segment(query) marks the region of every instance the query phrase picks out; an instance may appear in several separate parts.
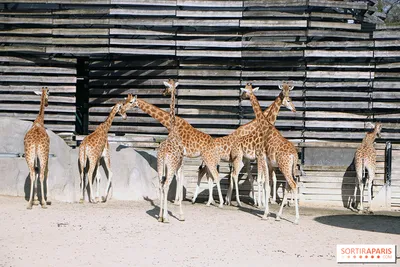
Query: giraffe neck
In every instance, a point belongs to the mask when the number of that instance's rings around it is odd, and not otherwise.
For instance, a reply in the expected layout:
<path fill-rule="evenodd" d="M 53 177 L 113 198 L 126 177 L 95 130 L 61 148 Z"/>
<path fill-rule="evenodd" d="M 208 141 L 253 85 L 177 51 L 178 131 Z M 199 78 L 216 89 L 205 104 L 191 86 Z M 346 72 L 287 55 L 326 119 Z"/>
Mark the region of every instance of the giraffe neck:
<path fill-rule="evenodd" d="M 143 100 L 139 99 L 137 99 L 137 103 L 139 108 L 146 113 L 158 121 L 165 127 L 168 129 L 169 129 L 170 125 L 170 118 L 169 114 L 165 111 L 151 104 L 150 104 Z"/>
<path fill-rule="evenodd" d="M 173 132 L 175 128 L 175 92 L 171 92 L 171 96 L 170 111 L 170 132 Z"/>
<path fill-rule="evenodd" d="M 256 121 L 259 123 L 261 123 L 263 122 L 265 118 L 259 103 L 256 96 L 252 93 L 250 95 L 250 100 L 256 117 Z"/>
<path fill-rule="evenodd" d="M 265 119 L 266 117 L 267 121 L 273 125 L 274 125 L 277 119 L 278 114 L 283 101 L 283 93 L 281 92 L 277 98 L 275 100 L 268 108 L 268 112 L 264 111 Z"/>
<path fill-rule="evenodd" d="M 34 122 L 34 123 L 38 123 L 39 124 L 44 125 L 44 115 L 45 105 L 44 107 L 45 103 L 45 95 L 43 92 L 41 96 L 40 110 L 38 115 L 35 121 Z"/>
<path fill-rule="evenodd" d="M 374 131 L 367 133 L 362 142 L 362 144 L 367 145 L 373 145 L 374 142 L 376 138 L 376 132 Z"/>
<path fill-rule="evenodd" d="M 107 134 L 112 124 L 113 120 L 114 119 L 117 112 L 117 108 L 115 106 L 110 113 L 108 117 L 99 127 L 105 134 Z"/>

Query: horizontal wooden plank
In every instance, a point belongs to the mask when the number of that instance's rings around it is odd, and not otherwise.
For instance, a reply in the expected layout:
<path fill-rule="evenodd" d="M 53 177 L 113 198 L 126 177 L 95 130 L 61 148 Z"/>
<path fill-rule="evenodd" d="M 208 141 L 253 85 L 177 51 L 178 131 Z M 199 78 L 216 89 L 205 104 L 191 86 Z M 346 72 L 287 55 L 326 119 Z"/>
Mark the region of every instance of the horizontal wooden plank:
<path fill-rule="evenodd" d="M 75 84 L 76 82 L 76 77 L 62 76 L 46 76 L 42 75 L 38 76 L 26 75 L 0 75 L 0 82 L 30 82 L 51 84 L 52 83 L 60 83 Z"/>
<path fill-rule="evenodd" d="M 244 27 L 263 28 L 303 28 L 307 27 L 307 21 L 305 20 L 264 20 L 250 19 L 248 20 L 241 20 L 240 23 L 240 27 Z"/>
<path fill-rule="evenodd" d="M 334 57 L 332 58 L 341 57 L 348 57 L 352 58 L 367 57 L 373 57 L 375 52 L 371 51 L 350 51 L 330 50 L 305 50 L 304 53 L 305 57 Z"/>
<path fill-rule="evenodd" d="M 310 27 L 318 28 L 322 28 L 341 29 L 360 30 L 361 30 L 361 24 L 348 23 L 336 22 L 332 22 L 314 21 L 310 21 Z"/>
<path fill-rule="evenodd" d="M 1 110 L 4 111 L 12 111 L 16 112 L 17 111 L 21 112 L 25 111 L 32 112 L 39 112 L 39 104 L 26 104 L 22 105 L 19 103 L 9 104 L 11 103 L 1 103 Z M 50 105 L 46 108 L 45 112 L 69 113 L 75 113 L 76 111 L 76 107 L 74 106 L 59 105 L 53 104 L 55 105 Z M 40 99 L 39 98 L 38 102 L 39 103 Z"/>
<path fill-rule="evenodd" d="M 340 77 L 340 78 L 359 79 L 374 79 L 374 72 L 366 71 L 306 71 L 306 77 L 309 78 L 332 78 L 334 79 Z"/>
<path fill-rule="evenodd" d="M 64 67 L 52 67 L 32 66 L 0 66 L 0 72 L 5 73 L 36 73 L 57 74 L 72 74 L 76 75 L 76 68 Z"/>
<path fill-rule="evenodd" d="M 40 96 L 38 96 L 34 94 L 30 95 L 10 94 L 0 94 L 0 101 L 23 101 L 21 102 L 28 101 L 39 101 L 40 103 Z M 49 105 L 57 103 L 75 103 L 76 101 L 75 96 L 54 96 L 52 95 L 48 97 Z"/>
<path fill-rule="evenodd" d="M 0 90 L 2 93 L 5 92 L 33 92 L 41 89 L 40 88 L 40 87 L 36 85 L 31 85 L 33 86 L 27 85 L 0 85 Z M 75 94 L 76 90 L 76 86 L 63 86 L 53 85 L 49 87 L 48 86 L 50 93 L 70 93 Z"/>

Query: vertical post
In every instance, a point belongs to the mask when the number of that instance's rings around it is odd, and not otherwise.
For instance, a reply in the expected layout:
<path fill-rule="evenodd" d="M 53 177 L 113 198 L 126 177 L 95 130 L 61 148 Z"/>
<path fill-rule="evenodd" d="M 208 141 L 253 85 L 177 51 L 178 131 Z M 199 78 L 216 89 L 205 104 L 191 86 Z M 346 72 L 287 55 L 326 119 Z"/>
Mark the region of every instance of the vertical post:
<path fill-rule="evenodd" d="M 391 180 L 392 162 L 392 145 L 390 141 L 386 142 L 385 153 L 385 183 L 389 186 L 391 186 Z"/>
<path fill-rule="evenodd" d="M 76 96 L 76 119 L 75 130 L 77 134 L 81 134 L 88 135 L 88 125 L 89 117 L 88 119 L 89 107 L 89 98 L 88 81 L 87 58 L 79 57 L 77 60 L 77 73 Z"/>

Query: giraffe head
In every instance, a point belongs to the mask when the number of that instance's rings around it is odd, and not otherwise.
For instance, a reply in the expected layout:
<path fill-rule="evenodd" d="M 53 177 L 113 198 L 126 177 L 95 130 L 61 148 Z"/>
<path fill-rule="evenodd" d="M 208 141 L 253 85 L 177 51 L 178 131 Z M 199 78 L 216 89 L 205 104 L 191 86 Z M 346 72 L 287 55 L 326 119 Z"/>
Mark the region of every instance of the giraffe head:
<path fill-rule="evenodd" d="M 120 115 L 125 121 L 127 117 L 126 113 L 126 110 L 123 109 L 124 105 L 124 102 L 121 101 L 119 102 L 112 107 L 113 111 L 114 111 Z"/>
<path fill-rule="evenodd" d="M 373 128 L 373 133 L 375 133 L 375 134 L 379 139 L 381 136 L 382 124 L 379 122 L 378 122 L 374 124 L 370 122 L 367 122 L 366 126 L 369 127 Z"/>
<path fill-rule="evenodd" d="M 165 88 L 166 87 L 163 93 L 164 96 L 171 95 L 172 93 L 176 93 L 176 88 L 179 84 L 179 82 L 175 82 L 175 80 L 173 79 L 168 79 L 168 82 L 166 82 L 164 81 Z"/>
<path fill-rule="evenodd" d="M 44 95 L 44 106 L 47 107 L 48 105 L 49 89 L 46 87 L 42 87 L 42 90 L 40 91 L 34 91 L 35 94 L 42 96 Z"/>
<path fill-rule="evenodd" d="M 280 84 L 279 87 L 282 91 L 280 95 L 280 96 L 282 99 L 282 105 L 284 106 L 293 112 L 297 112 L 296 111 L 295 107 L 289 95 L 289 93 L 294 87 L 291 83 L 283 82 L 281 86 Z"/>
<path fill-rule="evenodd" d="M 247 83 L 245 87 L 244 88 L 240 88 L 243 93 L 242 92 L 241 98 L 244 99 L 248 99 L 252 93 L 253 95 L 255 91 L 256 92 L 259 88 L 259 87 L 254 88 L 252 87 L 252 83 Z"/>
<path fill-rule="evenodd" d="M 138 107 L 137 98 L 137 96 L 133 96 L 132 94 L 128 94 L 127 98 L 126 96 L 125 99 L 125 104 L 124 102 L 121 108 L 121 113 L 126 115 L 126 112 L 131 109 L 134 108 Z"/>

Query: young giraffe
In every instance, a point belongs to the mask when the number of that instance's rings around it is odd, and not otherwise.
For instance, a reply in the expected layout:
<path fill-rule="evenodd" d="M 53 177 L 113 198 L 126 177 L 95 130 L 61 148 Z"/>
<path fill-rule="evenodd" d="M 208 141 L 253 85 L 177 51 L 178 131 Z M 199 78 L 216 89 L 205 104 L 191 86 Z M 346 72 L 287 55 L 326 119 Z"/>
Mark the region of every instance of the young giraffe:
<path fill-rule="evenodd" d="M 167 139 L 160 144 L 157 155 L 157 168 L 160 185 L 160 206 L 159 221 L 165 223 L 169 222 L 168 216 L 167 199 L 170 183 L 176 173 L 177 179 L 177 192 L 180 197 L 179 203 L 180 209 L 179 220 L 183 221 L 184 217 L 182 207 L 182 191 L 180 185 L 182 182 L 182 177 L 180 177 L 180 171 L 182 164 L 184 152 L 184 147 L 181 138 L 178 133 L 175 126 L 175 90 L 179 83 L 169 78 L 169 81 L 164 83 L 171 95 L 170 112 L 170 130 Z"/>
<path fill-rule="evenodd" d="M 356 181 L 353 199 L 349 203 L 348 208 L 352 208 L 353 203 L 356 202 L 356 197 L 357 189 L 360 189 L 360 208 L 359 213 L 362 213 L 364 210 L 363 205 L 364 185 L 363 181 L 363 177 L 365 177 L 365 168 L 368 172 L 368 178 L 366 182 L 368 186 L 368 195 L 369 209 L 371 206 L 371 194 L 373 181 L 375 177 L 376 165 L 376 151 L 374 147 L 374 142 L 376 137 L 380 138 L 382 127 L 382 123 L 376 123 L 375 125 L 371 124 L 373 131 L 367 133 L 358 149 L 356 150 L 355 157 Z M 357 206 L 354 208 L 357 209 Z"/>
<path fill-rule="evenodd" d="M 34 91 L 36 95 L 41 95 L 40 111 L 30 130 L 27 132 L 24 138 L 24 143 L 25 157 L 30 173 L 30 179 L 31 183 L 30 190 L 30 196 L 27 209 L 32 209 L 34 194 L 38 192 L 34 192 L 34 186 L 36 189 L 36 181 L 35 176 L 38 175 L 40 179 L 41 187 L 41 207 L 47 209 L 44 192 L 44 179 L 48 172 L 48 161 L 50 145 L 50 140 L 48 135 L 44 126 L 44 110 L 48 105 L 48 101 L 49 91 L 47 87 L 43 87 L 41 92 Z M 36 174 L 35 167 L 39 168 L 39 173 Z M 48 191 L 48 185 L 46 177 L 46 191 Z"/>
<path fill-rule="evenodd" d="M 231 182 L 229 185 L 228 192 L 226 198 L 226 204 L 231 205 L 231 199 L 233 184 L 235 185 L 236 193 L 236 199 L 240 207 L 241 205 L 238 186 L 238 175 L 243 166 L 242 162 L 237 159 L 237 150 L 236 145 L 239 137 L 244 136 L 255 130 L 257 126 L 255 118 L 254 120 L 240 127 L 228 136 L 217 138 L 215 140 L 216 145 L 219 150 L 221 159 L 227 161 L 233 162 L 233 170 L 231 176 Z M 295 106 L 293 104 L 289 95 L 289 93 L 295 86 L 285 82 L 278 87 L 282 90 L 278 96 L 274 101 L 263 113 L 267 120 L 274 125 L 276 121 L 279 111 L 282 105 L 294 112 L 296 112 Z M 255 205 L 260 205 L 254 197 L 253 178 L 251 172 L 250 161 L 245 157 L 245 164 L 250 182 L 252 191 L 252 196 L 255 201 Z M 192 201 L 194 203 L 197 197 L 201 180 L 207 170 L 207 169 L 200 166 L 198 176 L 196 191 Z M 276 202 L 276 177 L 274 172 L 272 176 L 273 180 L 273 196 L 272 201 Z M 245 91 L 242 96 L 243 99 L 247 98 Z"/>
<path fill-rule="evenodd" d="M 85 168 L 86 168 L 87 181 L 89 184 L 89 201 L 96 204 L 99 200 L 100 177 L 99 168 L 101 158 L 104 158 L 105 164 L 108 174 L 108 181 L 105 192 L 105 196 L 101 201 L 106 202 L 108 198 L 111 185 L 112 174 L 110 166 L 110 156 L 108 138 L 108 133 L 114 118 L 117 113 L 125 120 L 126 118 L 126 111 L 128 110 L 129 103 L 128 101 L 124 104 L 123 102 L 119 102 L 113 106 L 111 111 L 106 121 L 99 125 L 94 132 L 84 138 L 79 147 L 79 161 L 80 183 L 80 189 L 82 193 L 81 203 L 83 203 L 85 195 L 86 184 L 84 184 Z M 96 190 L 96 199 L 93 199 L 92 185 L 93 177 L 96 178 L 97 185 Z M 97 169 L 95 177 L 93 175 L 95 170 Z"/>
<path fill-rule="evenodd" d="M 284 204 L 287 202 L 287 196 L 290 191 L 294 190 L 296 217 L 294 223 L 297 224 L 299 219 L 297 187 L 294 177 L 298 159 L 297 151 L 293 144 L 281 135 L 277 129 L 265 119 L 258 101 L 254 94 L 255 89 L 252 88 L 251 84 L 248 84 L 243 90 L 249 94 L 250 100 L 259 125 L 257 130 L 248 136 L 242 137 L 240 142 L 243 154 L 250 158 L 257 157 L 258 165 L 258 175 L 260 179 L 263 178 L 263 180 L 265 199 L 269 196 L 269 181 L 268 177 L 271 175 L 272 167 L 278 166 L 287 181 L 284 197 L 279 212 L 276 217 L 276 220 L 280 220 L 282 213 Z M 269 211 L 268 203 L 266 200 L 263 219 L 267 219 Z M 261 171 L 263 175 L 259 175 Z M 262 158 L 266 156 L 266 159 Z M 265 164 L 265 159 L 267 163 Z"/>
<path fill-rule="evenodd" d="M 220 184 L 219 174 L 217 168 L 219 160 L 219 154 L 215 146 L 214 140 L 211 136 L 196 129 L 185 120 L 177 116 L 175 118 L 175 123 L 176 131 L 180 137 L 185 150 L 184 156 L 191 158 L 195 158 L 200 156 L 209 169 L 214 182 L 217 184 L 218 193 L 220 202 L 218 207 L 223 208 L 223 199 Z M 134 107 L 138 107 L 143 111 L 158 121 L 170 131 L 171 127 L 169 113 L 139 98 L 135 97 L 135 101 L 131 101 L 130 105 Z M 211 205 L 212 201 L 210 197 L 207 206 Z M 212 186 L 211 182 L 209 186 Z"/>

